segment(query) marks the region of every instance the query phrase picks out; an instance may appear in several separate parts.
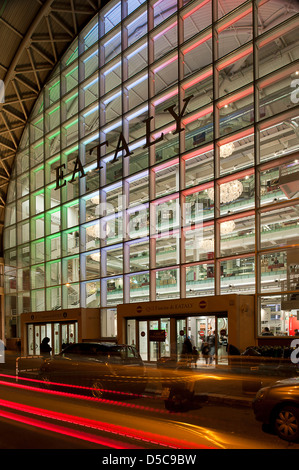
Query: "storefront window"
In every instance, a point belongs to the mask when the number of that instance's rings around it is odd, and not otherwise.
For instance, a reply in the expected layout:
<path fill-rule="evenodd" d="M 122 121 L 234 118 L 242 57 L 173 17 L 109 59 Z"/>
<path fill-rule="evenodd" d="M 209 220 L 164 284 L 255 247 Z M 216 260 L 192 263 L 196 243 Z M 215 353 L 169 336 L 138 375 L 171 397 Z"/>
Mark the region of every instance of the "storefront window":
<path fill-rule="evenodd" d="M 148 271 L 143 273 L 137 273 L 129 277 L 130 287 L 130 302 L 139 302 L 148 301 L 149 299 L 149 288 L 150 282 L 149 275 Z"/>
<path fill-rule="evenodd" d="M 294 329 L 298 328 L 297 321 L 298 323 L 297 316 L 294 310 L 289 308 L 284 311 L 282 307 L 282 302 L 280 296 L 264 296 L 259 299 L 260 303 L 260 312 L 259 335 L 264 336 L 262 337 L 268 336 L 270 331 L 270 336 L 290 336 L 294 335 Z M 269 332 L 264 329 L 268 328 Z"/>
<path fill-rule="evenodd" d="M 130 345 L 136 346 L 136 320 L 127 320 L 127 344 Z"/>
<path fill-rule="evenodd" d="M 101 336 L 105 338 L 114 337 L 116 337 L 117 333 L 117 312 L 115 308 L 108 308 L 106 309 L 101 309 Z"/>
<path fill-rule="evenodd" d="M 214 295 L 214 284 L 215 272 L 213 263 L 202 263 L 204 264 L 193 265 L 186 268 L 186 297 L 190 297 L 206 295 Z"/>
<path fill-rule="evenodd" d="M 255 286 L 255 279 L 254 275 L 255 271 L 255 261 L 254 257 L 245 257 L 243 258 L 231 259 L 221 262 L 221 293 L 225 294 L 234 293 L 245 293 L 249 294 L 254 292 Z"/>
<path fill-rule="evenodd" d="M 179 269 L 168 269 L 160 270 L 156 272 L 156 299 L 158 300 L 166 298 L 179 298 Z"/>

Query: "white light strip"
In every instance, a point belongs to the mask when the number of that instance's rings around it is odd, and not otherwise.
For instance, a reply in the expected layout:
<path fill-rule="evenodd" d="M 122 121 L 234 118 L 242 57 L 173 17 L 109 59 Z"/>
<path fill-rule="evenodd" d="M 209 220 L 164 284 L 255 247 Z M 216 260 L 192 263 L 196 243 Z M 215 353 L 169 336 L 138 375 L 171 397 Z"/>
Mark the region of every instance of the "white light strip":
<path fill-rule="evenodd" d="M 147 73 L 132 83 L 127 86 L 128 91 L 129 90 L 141 83 L 148 78 L 148 74 Z"/>
<path fill-rule="evenodd" d="M 107 99 L 103 101 L 105 105 L 106 105 L 118 97 L 121 96 L 122 93 L 121 90 L 118 92 L 117 92 L 112 95 L 107 97 Z"/>
<path fill-rule="evenodd" d="M 106 193 L 115 189 L 117 189 L 121 187 L 122 186 L 122 182 L 120 181 L 121 182 L 117 182 L 112 185 L 111 185 L 108 187 L 102 189 L 104 193 L 105 191 Z"/>
<path fill-rule="evenodd" d="M 84 114 L 83 115 L 84 118 L 92 114 L 98 110 L 98 105 L 95 106 L 88 111 Z"/>
<path fill-rule="evenodd" d="M 103 132 L 106 134 L 120 126 L 122 124 L 122 120 L 120 119 L 110 126 L 109 126 L 106 128 L 102 129 L 102 133 Z"/>
<path fill-rule="evenodd" d="M 144 43 L 139 47 L 131 53 L 127 55 L 128 60 L 129 59 L 133 57 L 133 56 L 137 54 L 146 47 L 147 47 L 147 43 L 146 42 Z"/>
<path fill-rule="evenodd" d="M 85 59 L 83 61 L 84 64 L 94 56 L 98 54 L 98 51 L 97 50 L 95 51 L 91 54 Z"/>
<path fill-rule="evenodd" d="M 144 106 L 144 107 L 139 109 L 133 113 L 127 116 L 127 120 L 129 121 L 139 116 L 145 112 L 148 111 L 148 105 Z"/>
<path fill-rule="evenodd" d="M 137 181 L 145 177 L 148 177 L 149 172 L 147 171 L 149 170 L 146 170 L 143 172 L 128 178 L 127 179 L 128 182 L 131 183 L 135 181 Z"/>
<path fill-rule="evenodd" d="M 131 145 L 129 145 L 129 150 L 132 151 L 145 145 L 146 143 L 146 139 L 143 139 Z"/>
<path fill-rule="evenodd" d="M 83 145 L 87 145 L 92 142 L 99 138 L 100 135 L 101 134 L 97 133 L 95 134 L 89 138 L 84 141 L 83 140 Z"/>
<path fill-rule="evenodd" d="M 99 78 L 98 80 L 98 77 L 97 77 L 89 83 L 83 88 L 84 90 L 84 91 L 93 85 L 98 82 Z"/>
<path fill-rule="evenodd" d="M 103 75 L 106 76 L 106 75 L 114 70 L 121 65 L 121 61 L 118 61 L 118 62 L 107 70 L 105 71 Z"/>

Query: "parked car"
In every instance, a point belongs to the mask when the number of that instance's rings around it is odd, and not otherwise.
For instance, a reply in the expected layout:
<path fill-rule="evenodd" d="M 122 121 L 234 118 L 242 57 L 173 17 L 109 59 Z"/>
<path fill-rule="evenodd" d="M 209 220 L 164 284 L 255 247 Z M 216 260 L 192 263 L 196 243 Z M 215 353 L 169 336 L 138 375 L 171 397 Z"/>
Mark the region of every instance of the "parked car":
<path fill-rule="evenodd" d="M 146 370 L 143 362 L 138 352 L 133 346 L 104 343 L 87 342 L 85 343 L 73 343 L 66 347 L 60 354 L 49 357 L 44 360 L 40 369 L 40 378 L 48 384 L 53 382 L 67 385 L 73 385 L 87 387 L 91 394 L 95 397 L 100 398 L 110 392 L 119 392 L 139 394 L 144 392 L 147 382 Z"/>
<path fill-rule="evenodd" d="M 258 391 L 253 402 L 253 408 L 256 419 L 276 432 L 279 437 L 285 440 L 294 442 L 299 440 L 299 377 L 295 377 L 278 381 L 270 386 L 262 388 Z"/>

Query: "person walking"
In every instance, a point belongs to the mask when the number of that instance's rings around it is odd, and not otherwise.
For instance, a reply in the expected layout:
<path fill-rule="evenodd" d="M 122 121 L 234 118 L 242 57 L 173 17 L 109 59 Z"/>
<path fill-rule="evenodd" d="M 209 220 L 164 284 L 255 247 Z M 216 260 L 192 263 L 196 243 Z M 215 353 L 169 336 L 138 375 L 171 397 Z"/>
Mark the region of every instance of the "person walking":
<path fill-rule="evenodd" d="M 186 337 L 183 344 L 182 351 L 182 359 L 187 362 L 186 363 L 186 364 L 188 368 L 191 364 L 192 360 L 192 345 L 191 341 L 189 337 Z"/>
<path fill-rule="evenodd" d="M 209 364 L 212 364 L 215 356 L 215 331 L 213 331 L 208 337 L 208 344 L 210 348 L 209 359 Z"/>
<path fill-rule="evenodd" d="M 192 364 L 194 364 L 195 369 L 197 366 L 197 362 L 199 355 L 199 354 L 195 346 L 193 346 L 192 353 Z"/>
<path fill-rule="evenodd" d="M 52 350 L 51 346 L 49 345 L 50 339 L 47 337 L 45 337 L 42 341 L 40 345 L 40 351 L 41 355 L 48 356 L 50 356 L 50 354 Z"/>
<path fill-rule="evenodd" d="M 202 355 L 205 360 L 206 365 L 208 365 L 210 354 L 210 349 L 209 345 L 207 341 L 206 341 L 202 343 L 201 351 Z"/>

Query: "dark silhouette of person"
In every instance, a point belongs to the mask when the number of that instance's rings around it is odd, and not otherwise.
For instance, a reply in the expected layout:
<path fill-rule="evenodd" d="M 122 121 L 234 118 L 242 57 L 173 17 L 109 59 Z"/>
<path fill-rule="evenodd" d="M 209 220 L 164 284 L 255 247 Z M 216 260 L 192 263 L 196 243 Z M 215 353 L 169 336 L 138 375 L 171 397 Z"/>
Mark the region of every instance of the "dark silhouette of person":
<path fill-rule="evenodd" d="M 40 351 L 41 355 L 48 356 L 50 356 L 52 349 L 49 344 L 50 340 L 48 337 L 45 337 L 42 341 L 40 345 Z"/>
<path fill-rule="evenodd" d="M 199 355 L 199 354 L 195 346 L 193 346 L 192 353 L 192 364 L 194 364 L 195 369 L 197 366 L 197 362 Z"/>
<path fill-rule="evenodd" d="M 193 349 L 192 351 L 192 344 L 190 338 L 186 337 L 186 338 L 184 341 L 182 349 L 182 357 L 187 363 L 187 365 L 191 365 Z"/>
<path fill-rule="evenodd" d="M 268 327 L 265 327 L 262 332 L 262 336 L 273 336 L 273 334 Z"/>
<path fill-rule="evenodd" d="M 207 341 L 209 345 L 210 349 L 210 352 L 209 363 L 212 364 L 214 358 L 215 352 L 215 342 L 216 340 L 215 335 L 215 331 L 212 331 L 208 337 Z"/>

